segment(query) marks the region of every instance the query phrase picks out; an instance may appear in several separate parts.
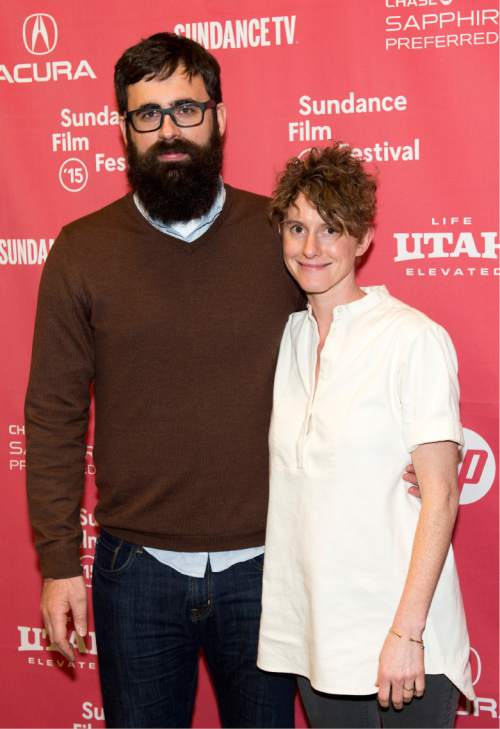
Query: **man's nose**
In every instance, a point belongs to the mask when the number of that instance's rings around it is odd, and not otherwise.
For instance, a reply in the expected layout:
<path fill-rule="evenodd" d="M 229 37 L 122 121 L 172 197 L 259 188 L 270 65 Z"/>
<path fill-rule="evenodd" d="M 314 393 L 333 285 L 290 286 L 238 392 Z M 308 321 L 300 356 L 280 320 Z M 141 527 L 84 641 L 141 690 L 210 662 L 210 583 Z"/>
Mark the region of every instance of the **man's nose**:
<path fill-rule="evenodd" d="M 169 139 L 174 138 L 180 136 L 179 128 L 168 114 L 164 114 L 161 126 L 158 133 L 160 138 L 165 139 Z"/>

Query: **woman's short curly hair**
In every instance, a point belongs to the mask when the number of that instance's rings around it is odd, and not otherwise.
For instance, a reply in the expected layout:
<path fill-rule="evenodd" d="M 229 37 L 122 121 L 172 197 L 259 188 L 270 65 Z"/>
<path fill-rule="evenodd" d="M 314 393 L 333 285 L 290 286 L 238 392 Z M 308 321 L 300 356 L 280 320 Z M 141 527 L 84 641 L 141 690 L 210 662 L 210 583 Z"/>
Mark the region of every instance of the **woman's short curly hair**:
<path fill-rule="evenodd" d="M 317 210 L 321 217 L 341 234 L 349 235 L 360 241 L 375 223 L 377 180 L 365 170 L 361 161 L 352 155 L 352 151 L 349 146 L 340 142 L 323 149 L 314 148 L 304 157 L 290 159 L 283 172 L 279 175 L 270 206 L 270 218 L 280 223 L 285 219 L 288 210 L 301 192 Z"/>

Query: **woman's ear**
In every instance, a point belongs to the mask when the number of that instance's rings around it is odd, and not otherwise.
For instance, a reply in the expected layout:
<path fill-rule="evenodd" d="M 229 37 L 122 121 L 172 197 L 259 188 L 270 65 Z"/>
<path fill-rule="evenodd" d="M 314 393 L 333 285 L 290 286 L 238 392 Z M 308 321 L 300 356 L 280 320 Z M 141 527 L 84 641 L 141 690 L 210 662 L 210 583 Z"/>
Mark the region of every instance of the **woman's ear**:
<path fill-rule="evenodd" d="M 373 240 L 374 236 L 374 228 L 369 228 L 365 235 L 363 236 L 362 240 L 358 243 L 356 252 L 356 256 L 361 256 L 367 251 L 371 244 Z"/>

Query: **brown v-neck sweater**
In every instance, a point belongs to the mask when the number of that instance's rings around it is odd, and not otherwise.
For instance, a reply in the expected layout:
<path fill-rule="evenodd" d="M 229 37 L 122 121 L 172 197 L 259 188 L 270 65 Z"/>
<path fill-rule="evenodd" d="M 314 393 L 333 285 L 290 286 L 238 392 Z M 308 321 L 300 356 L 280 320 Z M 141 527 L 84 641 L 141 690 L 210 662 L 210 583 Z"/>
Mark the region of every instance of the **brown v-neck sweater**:
<path fill-rule="evenodd" d="M 93 382 L 95 399 L 95 431 L 94 450 L 99 496 L 96 516 L 100 524 L 119 538 L 146 546 L 185 551 L 231 550 L 263 544 L 268 492 L 267 437 L 271 407 L 273 375 L 280 338 L 289 313 L 303 306 L 300 294 L 283 266 L 279 241 L 266 220 L 266 198 L 229 187 L 223 211 L 205 234 L 190 245 L 156 230 L 139 214 L 130 195 L 63 228 L 42 271 L 30 380 L 26 402 L 27 466 L 30 513 L 44 577 L 67 577 L 80 573 L 79 549 L 81 538 L 79 508 L 82 492 L 90 387 Z"/>

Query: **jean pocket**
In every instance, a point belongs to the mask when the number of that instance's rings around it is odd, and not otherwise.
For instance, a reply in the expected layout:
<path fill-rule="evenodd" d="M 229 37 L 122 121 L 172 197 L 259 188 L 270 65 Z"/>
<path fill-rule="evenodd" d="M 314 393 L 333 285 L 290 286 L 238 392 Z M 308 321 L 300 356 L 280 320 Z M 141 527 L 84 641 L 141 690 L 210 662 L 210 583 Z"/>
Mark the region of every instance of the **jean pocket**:
<path fill-rule="evenodd" d="M 137 553 L 143 551 L 142 547 L 137 545 L 131 544 L 102 531 L 97 541 L 95 554 L 94 567 L 104 573 L 115 574 L 125 571 L 132 563 Z"/>
<path fill-rule="evenodd" d="M 264 553 L 263 553 L 253 558 L 246 561 L 246 565 L 250 568 L 256 571 L 262 575 L 264 567 Z"/>

